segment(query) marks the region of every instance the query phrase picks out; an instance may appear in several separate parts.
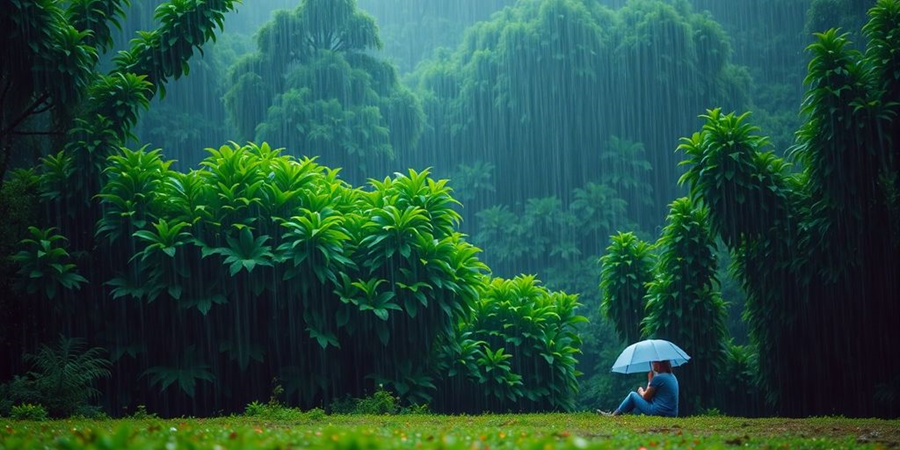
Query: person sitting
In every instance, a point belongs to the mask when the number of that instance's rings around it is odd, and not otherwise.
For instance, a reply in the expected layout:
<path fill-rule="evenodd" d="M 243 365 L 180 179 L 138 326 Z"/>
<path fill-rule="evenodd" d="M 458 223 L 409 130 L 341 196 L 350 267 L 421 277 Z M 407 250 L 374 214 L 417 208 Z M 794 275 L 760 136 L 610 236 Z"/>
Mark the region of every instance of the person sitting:
<path fill-rule="evenodd" d="M 677 379 L 672 373 L 672 367 L 670 361 L 653 361 L 652 370 L 648 374 L 648 385 L 646 389 L 640 386 L 636 392 L 631 392 L 611 415 L 619 415 L 634 412 L 639 414 L 672 417 L 678 417 L 678 407 L 679 387 Z"/>

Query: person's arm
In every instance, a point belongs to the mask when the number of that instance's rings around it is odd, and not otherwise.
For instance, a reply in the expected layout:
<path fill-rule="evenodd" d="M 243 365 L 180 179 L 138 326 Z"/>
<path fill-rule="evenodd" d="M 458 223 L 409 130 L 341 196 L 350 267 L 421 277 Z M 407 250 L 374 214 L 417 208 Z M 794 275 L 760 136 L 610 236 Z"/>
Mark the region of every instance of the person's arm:
<path fill-rule="evenodd" d="M 651 401 L 652 400 L 654 396 L 656 391 L 656 387 L 654 386 L 649 386 L 648 389 L 639 388 L 637 392 L 640 396 L 641 395 L 643 399 L 647 401 Z"/>
<path fill-rule="evenodd" d="M 648 402 L 652 400 L 655 394 L 660 383 L 660 379 L 656 379 L 652 370 L 648 375 L 648 380 L 649 380 L 647 389 L 642 388 L 638 389 L 638 394 Z"/>

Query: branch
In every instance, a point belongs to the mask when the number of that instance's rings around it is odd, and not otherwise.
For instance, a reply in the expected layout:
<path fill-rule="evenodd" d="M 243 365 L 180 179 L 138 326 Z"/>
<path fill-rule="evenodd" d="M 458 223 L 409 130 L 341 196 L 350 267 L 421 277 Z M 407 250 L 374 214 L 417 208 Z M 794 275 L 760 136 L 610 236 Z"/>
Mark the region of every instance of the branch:
<path fill-rule="evenodd" d="M 0 135 L 7 134 L 11 132 L 19 125 L 29 116 L 35 113 L 36 110 L 49 98 L 50 94 L 49 93 L 45 93 L 32 104 L 23 114 L 13 121 L 11 125 L 1 132 L 0 131 Z"/>
<path fill-rule="evenodd" d="M 9 134 L 16 135 L 26 136 L 35 135 L 65 135 L 66 133 L 59 131 L 13 131 Z"/>
<path fill-rule="evenodd" d="M 47 102 L 44 106 L 44 107 L 36 109 L 32 112 L 32 115 L 37 114 L 39 114 L 45 112 L 51 108 L 52 108 L 53 104 L 49 102 Z"/>
<path fill-rule="evenodd" d="M 0 105 L 2 105 L 3 104 L 7 94 L 9 91 L 12 85 L 12 77 L 10 76 L 8 77 L 4 77 L 6 82 L 2 94 L 0 94 Z"/>

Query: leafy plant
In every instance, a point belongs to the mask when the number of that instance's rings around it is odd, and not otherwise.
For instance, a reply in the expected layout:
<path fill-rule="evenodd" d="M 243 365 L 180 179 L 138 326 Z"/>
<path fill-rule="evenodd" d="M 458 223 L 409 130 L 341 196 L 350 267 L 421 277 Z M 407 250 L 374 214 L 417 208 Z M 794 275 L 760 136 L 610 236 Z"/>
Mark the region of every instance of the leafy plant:
<path fill-rule="evenodd" d="M 271 238 L 265 235 L 254 238 L 253 234 L 249 227 L 245 227 L 240 232 L 237 239 L 230 237 L 226 238 L 228 246 L 217 249 L 213 251 L 225 257 L 224 264 L 229 265 L 229 272 L 232 277 L 244 269 L 250 274 L 256 266 L 272 266 L 271 260 L 274 256 L 271 251 L 272 247 L 264 244 Z"/>
<path fill-rule="evenodd" d="M 621 340 L 630 344 L 638 341 L 641 336 L 640 322 L 644 319 L 647 290 L 647 284 L 653 280 L 653 273 L 655 256 L 652 252 L 652 246 L 640 240 L 632 233 L 620 233 L 611 237 L 611 242 L 606 254 L 600 260 L 602 267 L 600 286 L 602 293 L 601 307 L 603 315 L 612 321 Z"/>
<path fill-rule="evenodd" d="M 279 11 L 258 32 L 257 51 L 239 60 L 231 69 L 231 87 L 224 97 L 231 120 L 244 140 L 276 140 L 335 161 L 355 174 L 365 174 L 369 163 L 391 158 L 398 152 L 413 149 L 423 130 L 424 117 L 417 99 L 401 84 L 393 66 L 372 56 L 368 51 L 382 48 L 375 20 L 350 0 L 304 0 L 294 11 Z"/>
<path fill-rule="evenodd" d="M 158 419 L 158 416 L 156 414 L 148 412 L 148 411 L 145 405 L 138 405 L 133 413 L 129 417 L 135 420 L 143 420 Z"/>
<path fill-rule="evenodd" d="M 133 236 L 145 241 L 146 247 L 140 252 L 135 255 L 135 258 L 140 257 L 142 262 L 154 257 L 158 251 L 170 258 L 174 258 L 178 247 L 186 244 L 191 235 L 189 233 L 180 231 L 190 226 L 188 223 L 179 221 L 171 223 L 162 219 L 159 222 L 152 224 L 156 232 L 145 230 L 136 231 Z"/>
<path fill-rule="evenodd" d="M 276 405 L 265 403 L 261 403 L 256 400 L 245 406 L 244 416 L 267 420 L 290 421 L 295 421 L 311 415 L 317 415 L 313 412 L 305 413 L 299 409 L 286 407 L 282 405 Z"/>
<path fill-rule="evenodd" d="M 668 340 L 676 343 L 692 357 L 691 365 L 679 370 L 681 401 L 678 409 L 688 414 L 716 403 L 718 392 L 713 388 L 725 362 L 726 348 L 725 304 L 718 291 L 716 245 L 709 228 L 707 210 L 695 207 L 686 197 L 672 203 L 666 226 L 657 244 L 659 253 L 653 279 L 647 284 L 646 316 L 642 323 L 647 336 Z"/>
<path fill-rule="evenodd" d="M 45 298 L 55 299 L 58 290 L 77 290 L 88 281 L 77 273 L 77 265 L 71 262 L 71 257 L 66 249 L 62 246 L 68 241 L 65 237 L 55 233 L 55 228 L 51 228 L 42 230 L 35 227 L 28 227 L 31 237 L 21 241 L 21 246 L 26 247 L 11 258 L 19 265 L 19 288 L 29 294 L 40 292 Z"/>
<path fill-rule="evenodd" d="M 395 414 L 399 412 L 399 400 L 390 392 L 380 387 L 371 396 L 362 398 L 357 401 L 355 409 L 356 414 L 376 415 Z"/>
<path fill-rule="evenodd" d="M 456 197 L 462 202 L 467 203 L 475 200 L 489 194 L 495 193 L 496 189 L 492 179 L 495 166 L 489 162 L 477 161 L 472 166 L 465 164 L 459 164 L 449 177 L 456 193 Z"/>
<path fill-rule="evenodd" d="M 650 206 L 654 205 L 652 184 L 645 182 L 653 168 L 649 161 L 644 157 L 646 152 L 643 143 L 635 142 L 615 136 L 611 136 L 606 147 L 600 154 L 600 163 L 604 170 L 599 182 L 614 189 L 626 198 L 635 199 L 631 202 L 644 206 Z"/>
<path fill-rule="evenodd" d="M 165 391 L 176 382 L 183 393 L 189 397 L 194 397 L 196 390 L 197 380 L 211 382 L 215 380 L 215 376 L 210 370 L 211 366 L 197 360 L 194 346 L 190 346 L 186 348 L 181 356 L 179 365 L 174 367 L 164 366 L 155 366 L 146 370 L 141 376 L 149 376 L 151 386 L 158 386 L 161 393 Z"/>
<path fill-rule="evenodd" d="M 43 421 L 49 418 L 48 414 L 44 407 L 39 404 L 30 404 L 29 403 L 17 405 L 12 407 L 10 417 L 15 420 Z"/>
<path fill-rule="evenodd" d="M 483 399 L 470 405 L 459 405 L 451 399 L 442 399 L 454 407 L 477 411 L 502 411 L 514 405 L 522 410 L 561 409 L 572 409 L 578 388 L 577 378 L 580 374 L 575 368 L 581 340 L 577 334 L 577 325 L 586 321 L 585 317 L 576 314 L 578 304 L 575 296 L 550 291 L 540 286 L 534 277 L 522 276 L 511 280 L 495 279 L 482 288 L 469 320 L 460 323 L 453 338 L 441 349 L 442 365 L 450 377 L 445 383 L 457 379 L 467 380 L 484 394 Z"/>
<path fill-rule="evenodd" d="M 50 415 L 57 417 L 67 417 L 73 414 L 90 400 L 99 397 L 100 393 L 93 385 L 98 379 L 110 376 L 110 362 L 101 356 L 105 351 L 99 347 L 87 348 L 83 339 L 61 337 L 55 346 L 41 345 L 35 354 L 25 354 L 25 360 L 32 368 L 25 377 L 19 379 L 19 388 L 9 390 L 11 395 L 20 397 L 26 402 L 36 402 L 46 408 Z"/>
<path fill-rule="evenodd" d="M 395 397 L 391 392 L 384 389 L 383 386 L 379 386 L 377 390 L 371 395 L 360 398 L 349 398 L 339 399 L 333 402 L 329 408 L 332 414 L 382 415 L 395 414 L 400 412 L 399 398 Z"/>

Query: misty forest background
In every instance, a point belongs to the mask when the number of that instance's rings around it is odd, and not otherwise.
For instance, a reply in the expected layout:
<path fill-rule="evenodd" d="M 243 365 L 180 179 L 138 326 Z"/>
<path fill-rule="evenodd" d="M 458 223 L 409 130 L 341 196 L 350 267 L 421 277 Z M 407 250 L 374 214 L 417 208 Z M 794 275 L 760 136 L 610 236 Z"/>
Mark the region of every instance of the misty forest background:
<path fill-rule="evenodd" d="M 277 392 L 288 405 L 327 408 L 385 387 L 407 405 L 426 404 L 441 412 L 525 411 L 610 409 L 645 377 L 608 373 L 623 346 L 650 335 L 673 340 L 694 357 L 679 374 L 683 414 L 896 416 L 898 412 L 898 263 L 900 227 L 897 137 L 898 3 L 859 0 L 260 0 L 201 2 L 152 0 L 70 2 L 121 22 L 121 28 L 105 26 L 44 0 L 38 13 L 19 2 L 3 15 L 4 36 L 2 192 L 0 318 L 0 415 L 19 402 L 43 403 L 54 416 L 95 411 L 126 415 L 142 405 L 163 415 L 231 413 Z M 95 51 L 59 70 L 40 63 L 40 46 L 55 39 Z M 62 360 L 87 371 L 69 390 L 60 388 L 72 375 L 53 372 Z M 94 33 L 54 38 L 50 23 L 72 23 Z"/>

